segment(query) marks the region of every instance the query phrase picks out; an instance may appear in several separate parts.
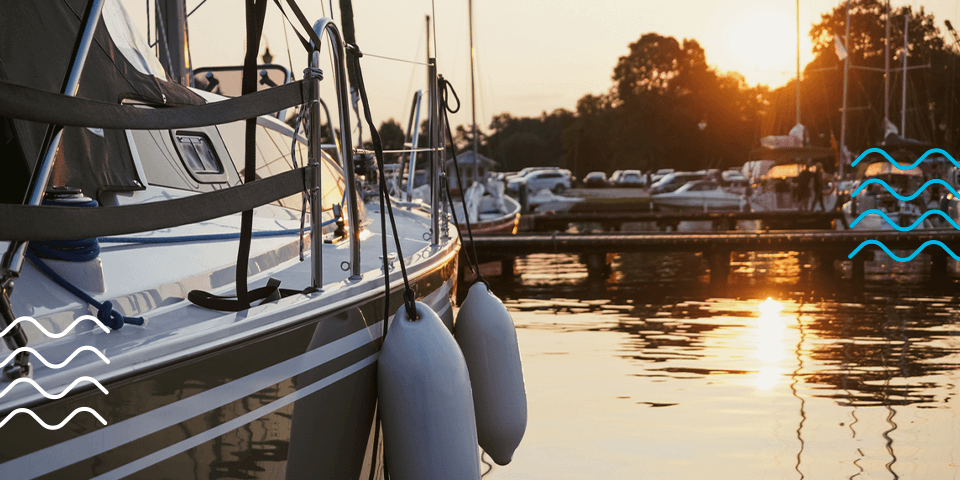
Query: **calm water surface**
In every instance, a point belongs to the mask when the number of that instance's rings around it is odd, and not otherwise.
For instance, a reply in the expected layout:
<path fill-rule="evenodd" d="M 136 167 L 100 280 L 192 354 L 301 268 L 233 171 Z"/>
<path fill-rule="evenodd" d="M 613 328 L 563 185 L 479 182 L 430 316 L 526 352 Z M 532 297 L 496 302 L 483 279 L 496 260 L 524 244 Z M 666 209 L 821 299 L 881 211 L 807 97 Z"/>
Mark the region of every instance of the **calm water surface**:
<path fill-rule="evenodd" d="M 922 264 L 889 265 L 879 261 L 867 263 L 868 284 L 861 287 L 817 273 L 814 261 L 796 254 L 751 254 L 736 257 L 728 286 L 709 287 L 703 258 L 695 254 L 661 255 L 625 254 L 610 258 L 612 271 L 607 278 L 591 278 L 576 256 L 536 255 L 518 260 L 515 279 L 491 279 L 495 292 L 504 299 L 518 327 L 529 403 L 529 421 L 525 438 L 509 466 L 492 468 L 485 479 L 704 479 L 891 479 L 951 479 L 960 477 L 960 408 L 957 396 L 960 377 L 960 300 L 955 296 L 956 286 L 930 280 Z M 759 307 L 768 296 L 777 301 L 781 309 Z"/>

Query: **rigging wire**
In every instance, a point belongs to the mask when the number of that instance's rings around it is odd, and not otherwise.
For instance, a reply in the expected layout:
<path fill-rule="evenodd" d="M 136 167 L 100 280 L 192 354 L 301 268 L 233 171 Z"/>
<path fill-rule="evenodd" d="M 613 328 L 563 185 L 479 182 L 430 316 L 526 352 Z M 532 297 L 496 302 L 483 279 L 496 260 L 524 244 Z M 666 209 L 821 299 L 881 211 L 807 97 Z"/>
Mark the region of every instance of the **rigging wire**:
<path fill-rule="evenodd" d="M 429 66 L 429 64 L 425 62 L 421 62 L 413 60 L 408 60 L 399 58 L 380 55 L 373 54 L 369 53 L 364 53 L 364 56 L 367 56 L 382 59 L 412 64 L 425 66 Z M 419 52 L 419 45 L 418 47 L 418 54 Z"/>
<path fill-rule="evenodd" d="M 187 15 L 188 18 L 195 12 L 203 5 L 205 4 L 207 0 L 202 0 L 194 9 L 190 11 Z"/>
<path fill-rule="evenodd" d="M 408 82 L 407 92 L 403 98 L 411 98 L 414 88 L 414 79 L 418 71 L 418 68 L 411 68 L 409 81 Z M 419 40 L 416 48 L 414 58 L 420 58 L 421 46 L 425 43 L 423 37 L 418 35 Z"/>
<path fill-rule="evenodd" d="M 433 20 L 431 25 L 433 32 L 433 47 L 434 47 L 433 51 L 435 57 L 439 56 L 437 48 L 438 42 L 437 43 L 436 25 L 437 21 L 435 5 L 435 0 L 431 0 L 431 12 Z"/>

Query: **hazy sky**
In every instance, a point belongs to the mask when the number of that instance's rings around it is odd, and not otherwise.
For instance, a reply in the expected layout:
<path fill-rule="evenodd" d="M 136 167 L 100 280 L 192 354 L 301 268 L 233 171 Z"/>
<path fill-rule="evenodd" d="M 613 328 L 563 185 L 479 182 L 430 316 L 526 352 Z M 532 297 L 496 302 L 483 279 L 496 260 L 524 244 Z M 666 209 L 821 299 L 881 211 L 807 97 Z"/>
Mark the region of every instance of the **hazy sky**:
<path fill-rule="evenodd" d="M 516 116 L 534 116 L 560 108 L 574 109 L 577 100 L 585 94 L 606 92 L 612 85 L 611 75 L 618 58 L 627 53 L 627 45 L 647 32 L 698 40 L 705 50 L 708 63 L 724 71 L 738 71 L 752 84 L 782 85 L 794 76 L 796 43 L 796 0 L 475 0 L 474 5 L 474 39 L 478 59 L 477 122 L 486 127 L 493 115 L 507 111 Z M 431 14 L 431 0 L 353 0 L 358 43 L 364 52 L 421 62 L 425 57 L 425 15 Z M 244 16 L 243 3 L 237 0 L 208 0 L 190 19 L 191 48 L 194 66 L 242 64 Z M 470 96 L 467 0 L 435 0 L 439 72 L 454 84 L 466 107 L 452 119 L 454 124 L 470 123 Z M 425 67 L 364 56 L 363 67 L 375 122 L 390 118 L 407 119 L 412 92 L 425 86 Z M 800 0 L 801 61 L 804 65 L 812 58 L 808 33 L 811 25 L 818 22 L 821 14 L 840 4 L 840 0 Z M 283 24 L 275 4 L 270 3 L 264 34 L 277 63 L 288 64 Z M 958 0 L 931 0 L 911 2 L 892 0 L 893 7 L 910 4 L 933 13 L 942 29 L 944 19 L 958 20 Z M 330 0 L 299 1 L 310 21 L 330 13 Z M 295 73 L 299 79 L 306 56 L 288 28 Z M 141 0 L 122 0 L 137 22 L 144 22 L 146 8 Z M 339 0 L 333 0 L 334 16 L 339 22 Z M 332 81 L 323 81 L 332 103 Z M 187 9 L 192 10 L 201 0 L 187 0 Z M 332 80 L 332 70 L 324 68 L 328 80 Z"/>

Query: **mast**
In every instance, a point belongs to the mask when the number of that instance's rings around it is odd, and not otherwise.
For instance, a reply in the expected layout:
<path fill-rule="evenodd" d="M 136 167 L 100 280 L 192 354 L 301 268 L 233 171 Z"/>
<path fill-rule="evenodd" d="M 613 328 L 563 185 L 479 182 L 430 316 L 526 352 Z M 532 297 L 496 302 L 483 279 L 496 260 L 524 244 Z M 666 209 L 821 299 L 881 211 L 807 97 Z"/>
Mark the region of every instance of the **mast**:
<path fill-rule="evenodd" d="M 882 127 L 884 138 L 886 135 L 886 125 L 889 120 L 889 89 L 890 67 L 890 12 L 890 2 L 887 0 L 886 5 L 887 8 L 886 23 L 885 54 L 884 81 L 884 121 Z"/>
<path fill-rule="evenodd" d="M 157 34 L 160 46 L 160 59 L 163 65 L 168 69 L 171 80 L 186 86 L 191 86 L 192 78 L 192 67 L 190 61 L 187 27 L 187 16 L 185 0 L 157 0 L 156 6 L 157 10 Z"/>
<path fill-rule="evenodd" d="M 901 131 L 900 133 L 903 138 L 906 138 L 906 133 L 905 129 L 906 119 L 907 87 L 907 73 L 908 37 L 908 31 L 910 14 L 905 12 L 904 44 L 903 53 L 903 76 L 902 97 L 901 120 Z"/>
<path fill-rule="evenodd" d="M 473 15 L 472 0 L 468 0 L 469 21 L 470 61 L 471 83 L 471 93 L 472 123 L 473 149 L 475 167 L 479 165 L 478 158 L 478 136 L 476 118 L 476 103 L 475 80 L 474 66 L 475 62 L 475 51 L 473 43 Z"/>
<path fill-rule="evenodd" d="M 796 47 L 796 124 L 801 124 L 800 98 L 800 82 L 801 78 L 800 73 L 800 9 L 799 0 L 796 0 L 796 40 L 797 38 Z"/>
<path fill-rule="evenodd" d="M 842 180 L 846 160 L 844 152 L 846 129 L 847 104 L 848 88 L 848 76 L 850 51 L 849 47 L 850 31 L 850 0 L 847 0 L 846 11 L 846 20 L 844 46 L 846 50 L 846 55 L 844 61 L 843 94 L 843 100 L 841 119 L 840 141 L 839 152 L 839 174 Z"/>

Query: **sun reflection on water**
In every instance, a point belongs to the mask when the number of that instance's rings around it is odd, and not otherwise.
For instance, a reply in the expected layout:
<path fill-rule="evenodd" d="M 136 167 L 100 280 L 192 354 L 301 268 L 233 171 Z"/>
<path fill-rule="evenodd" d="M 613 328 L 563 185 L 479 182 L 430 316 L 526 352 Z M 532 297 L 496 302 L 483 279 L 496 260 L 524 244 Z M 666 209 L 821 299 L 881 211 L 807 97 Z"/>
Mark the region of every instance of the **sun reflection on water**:
<path fill-rule="evenodd" d="M 784 338 L 787 328 L 785 320 L 781 317 L 780 313 L 783 309 L 783 304 L 769 297 L 759 305 L 760 314 L 755 331 L 755 357 L 761 362 L 755 375 L 754 385 L 761 390 L 767 391 L 776 386 L 783 372 L 779 364 L 784 357 L 787 347 L 784 342 Z"/>

